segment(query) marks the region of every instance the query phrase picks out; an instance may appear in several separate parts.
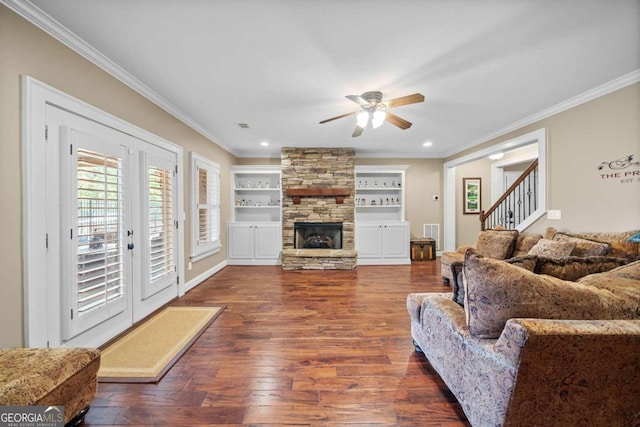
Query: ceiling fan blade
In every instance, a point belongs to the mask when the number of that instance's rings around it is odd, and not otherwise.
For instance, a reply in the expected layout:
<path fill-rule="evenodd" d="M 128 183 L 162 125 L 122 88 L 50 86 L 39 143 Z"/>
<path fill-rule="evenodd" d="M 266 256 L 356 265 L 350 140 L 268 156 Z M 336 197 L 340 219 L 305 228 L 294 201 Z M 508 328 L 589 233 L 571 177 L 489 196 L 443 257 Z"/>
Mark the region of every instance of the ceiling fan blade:
<path fill-rule="evenodd" d="M 347 95 L 346 98 L 358 104 L 363 107 L 368 107 L 371 105 L 365 99 L 358 95 Z"/>
<path fill-rule="evenodd" d="M 383 101 L 387 108 L 392 108 L 396 107 L 415 103 L 424 102 L 424 95 L 418 93 L 413 94 L 393 99 L 388 101 Z"/>
<path fill-rule="evenodd" d="M 409 129 L 412 125 L 412 123 L 407 121 L 408 120 L 403 119 L 396 115 L 387 111 L 386 114 L 386 121 L 404 130 Z"/>
<path fill-rule="evenodd" d="M 319 122 L 321 124 L 325 123 L 342 118 L 350 116 L 355 114 L 355 112 L 351 112 L 344 114 L 324 120 Z"/>
<path fill-rule="evenodd" d="M 352 137 L 357 137 L 361 135 L 363 132 L 364 130 L 365 129 L 359 126 L 356 126 L 356 127 L 352 135 Z"/>

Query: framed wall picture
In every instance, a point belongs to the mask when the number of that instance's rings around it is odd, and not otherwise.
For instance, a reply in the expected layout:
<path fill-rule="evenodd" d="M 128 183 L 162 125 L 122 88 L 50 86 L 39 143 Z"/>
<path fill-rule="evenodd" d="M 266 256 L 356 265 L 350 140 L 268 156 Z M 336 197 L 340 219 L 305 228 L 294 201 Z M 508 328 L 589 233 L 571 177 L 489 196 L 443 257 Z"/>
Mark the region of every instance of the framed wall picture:
<path fill-rule="evenodd" d="M 481 210 L 481 178 L 463 178 L 463 214 L 480 214 Z"/>

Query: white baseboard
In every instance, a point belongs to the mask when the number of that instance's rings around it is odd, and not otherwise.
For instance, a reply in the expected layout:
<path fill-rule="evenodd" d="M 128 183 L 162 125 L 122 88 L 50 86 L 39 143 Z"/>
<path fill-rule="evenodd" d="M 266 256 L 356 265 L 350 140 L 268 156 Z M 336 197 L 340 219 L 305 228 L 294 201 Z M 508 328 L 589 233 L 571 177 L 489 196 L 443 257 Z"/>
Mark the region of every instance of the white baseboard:
<path fill-rule="evenodd" d="M 379 258 L 381 259 L 375 258 L 357 258 L 357 265 L 410 265 L 411 263 L 410 258 Z"/>
<path fill-rule="evenodd" d="M 185 292 L 188 291 L 201 283 L 222 269 L 227 266 L 227 261 L 225 260 L 208 270 L 185 283 Z"/>

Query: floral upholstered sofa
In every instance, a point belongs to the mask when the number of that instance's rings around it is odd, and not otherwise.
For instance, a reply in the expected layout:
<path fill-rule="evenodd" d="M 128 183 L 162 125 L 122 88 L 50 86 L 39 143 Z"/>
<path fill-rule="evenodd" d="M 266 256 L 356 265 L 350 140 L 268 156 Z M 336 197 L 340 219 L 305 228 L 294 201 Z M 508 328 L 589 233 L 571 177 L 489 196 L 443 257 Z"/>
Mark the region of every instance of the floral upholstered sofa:
<path fill-rule="evenodd" d="M 9 349 L 0 349 L 0 406 L 64 406 L 64 423 L 68 426 L 78 425 L 82 422 L 97 391 L 97 374 L 100 364 L 100 353 L 97 349 L 81 348 L 13 348 Z"/>
<path fill-rule="evenodd" d="M 640 285 L 640 260 L 605 272 L 588 275 L 574 282 L 543 274 L 538 274 L 513 264 L 479 255 L 469 249 L 463 261 L 462 276 L 466 290 L 462 305 L 455 301 L 451 293 L 416 293 L 407 295 L 407 303 L 416 350 L 422 352 L 456 397 L 472 426 L 640 426 Z"/>
<path fill-rule="evenodd" d="M 573 233 L 561 231 L 548 227 L 544 235 L 520 233 L 516 230 L 487 230 L 479 233 L 474 246 L 461 246 L 456 251 L 443 253 L 441 257 L 441 273 L 444 280 L 451 285 L 455 300 L 462 303 L 464 291 L 462 281 L 462 269 L 465 251 L 471 249 L 486 257 L 496 259 L 522 267 L 539 274 L 545 274 L 566 280 L 575 281 L 589 274 L 604 272 L 636 260 L 640 259 L 640 244 L 628 241 L 631 236 L 638 234 L 638 230 L 623 232 L 589 232 Z"/>

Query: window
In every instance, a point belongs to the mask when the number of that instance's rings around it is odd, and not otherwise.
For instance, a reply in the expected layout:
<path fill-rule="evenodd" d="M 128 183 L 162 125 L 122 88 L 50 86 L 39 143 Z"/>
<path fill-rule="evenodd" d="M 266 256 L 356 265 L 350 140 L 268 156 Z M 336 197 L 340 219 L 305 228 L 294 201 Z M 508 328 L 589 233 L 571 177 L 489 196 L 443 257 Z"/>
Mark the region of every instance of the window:
<path fill-rule="evenodd" d="M 199 259 L 219 251 L 221 245 L 220 240 L 220 168 L 218 164 L 192 152 L 191 159 L 191 259 Z"/>

